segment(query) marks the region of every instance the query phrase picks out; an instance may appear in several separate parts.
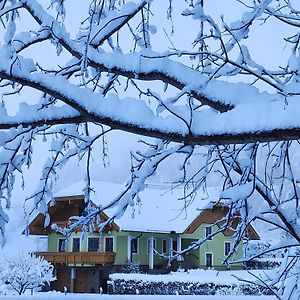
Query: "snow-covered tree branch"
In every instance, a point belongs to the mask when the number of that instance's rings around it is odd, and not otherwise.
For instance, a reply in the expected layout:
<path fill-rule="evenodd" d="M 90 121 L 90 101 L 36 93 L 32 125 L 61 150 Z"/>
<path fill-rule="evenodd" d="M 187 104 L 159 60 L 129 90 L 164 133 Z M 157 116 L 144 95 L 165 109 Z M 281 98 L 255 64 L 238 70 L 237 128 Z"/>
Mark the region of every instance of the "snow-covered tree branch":
<path fill-rule="evenodd" d="M 160 170 L 160 166 L 171 160 L 178 165 L 178 176 L 172 183 L 182 188 L 185 205 L 193 201 L 198 189 L 205 189 L 213 174 L 223 191 L 220 195 L 220 201 L 225 201 L 229 208 L 228 215 L 221 222 L 220 231 L 232 226 L 232 220 L 239 218 L 239 224 L 235 229 L 235 246 L 242 240 L 249 224 L 257 220 L 278 228 L 286 238 L 279 245 L 287 250 L 287 268 L 283 268 L 283 274 L 293 274 L 298 264 L 299 228 L 299 172 L 297 154 L 299 150 L 300 126 L 299 44 L 300 8 L 290 0 L 232 1 L 233 11 L 238 12 L 237 17 L 228 12 L 217 18 L 207 1 L 159 1 L 137 0 L 132 2 L 124 1 L 95 0 L 81 4 L 79 17 L 72 14 L 70 1 L 0 0 L 0 90 L 2 97 L 0 112 L 0 232 L 4 242 L 4 229 L 8 219 L 5 209 L 10 207 L 11 196 L 16 174 L 31 166 L 37 151 L 32 143 L 46 139 L 51 156 L 46 160 L 36 192 L 26 200 L 34 200 L 34 208 L 47 214 L 47 201 L 53 200 L 53 187 L 58 177 L 58 171 L 70 159 L 76 158 L 86 164 L 86 187 L 84 191 L 87 201 L 87 212 L 84 217 L 72 220 L 71 229 L 79 225 L 88 228 L 100 211 L 114 207 L 116 213 L 98 227 L 102 228 L 121 215 L 128 206 L 134 205 L 149 178 Z M 91 157 L 102 159 L 94 150 L 97 143 L 105 145 L 105 137 L 115 130 L 125 131 L 145 137 L 144 152 L 131 153 L 132 167 L 124 192 L 104 206 L 94 207 L 89 201 L 92 190 L 90 172 Z M 272 26 L 280 33 L 276 39 L 281 48 L 279 52 L 267 44 L 259 48 L 264 41 L 256 39 L 259 29 L 271 35 Z M 297 288 L 286 290 L 282 287 L 281 296 L 297 299 L 299 292 Z M 262 203 L 259 207 L 251 199 L 252 194 L 257 194 Z M 279 276 L 278 280 L 289 280 L 288 276 Z M 190 245 L 197 248 L 203 241 Z M 102 156 L 107 156 L 104 145 Z"/>

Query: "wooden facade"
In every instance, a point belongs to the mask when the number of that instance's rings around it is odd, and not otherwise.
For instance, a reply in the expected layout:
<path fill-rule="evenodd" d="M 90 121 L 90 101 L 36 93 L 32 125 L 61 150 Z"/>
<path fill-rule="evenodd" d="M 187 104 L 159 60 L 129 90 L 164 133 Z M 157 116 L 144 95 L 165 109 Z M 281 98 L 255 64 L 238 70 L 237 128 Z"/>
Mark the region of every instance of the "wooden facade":
<path fill-rule="evenodd" d="M 63 228 L 67 226 L 69 222 L 69 218 L 73 216 L 80 216 L 83 214 L 85 207 L 85 203 L 83 195 L 73 195 L 75 196 L 60 197 L 56 197 L 54 206 L 48 204 L 48 212 L 51 218 L 51 223 Z M 29 235 L 48 235 L 56 231 L 52 230 L 50 225 L 45 227 L 44 225 L 45 217 L 44 215 L 40 213 L 33 219 L 29 225 Z M 113 223 L 105 227 L 103 231 L 119 231 L 119 227 L 113 222 Z M 107 221 L 108 217 L 104 212 L 100 212 L 100 220 Z M 75 229 L 77 232 L 81 232 L 83 228 L 79 227 Z M 97 224 L 94 224 L 95 229 L 97 230 Z"/>
<path fill-rule="evenodd" d="M 103 274 L 103 272 L 99 271 L 99 268 L 91 267 L 80 267 L 72 268 L 65 266 L 56 266 L 56 274 L 57 280 L 52 283 L 52 289 L 57 291 L 64 292 L 65 289 L 72 292 L 77 293 L 87 293 L 85 292 L 94 293 L 99 293 L 100 285 L 104 293 L 105 292 L 108 275 Z M 73 277 L 71 276 L 73 272 Z"/>
<path fill-rule="evenodd" d="M 192 234 L 202 224 L 216 224 L 219 228 L 225 224 L 224 218 L 225 218 L 228 212 L 228 207 L 220 205 L 216 205 L 216 206 L 210 209 L 206 209 L 201 212 L 192 222 L 186 229 L 184 233 Z M 226 228 L 223 232 L 224 235 L 229 237 L 234 235 L 234 231 L 233 229 L 237 228 L 239 221 L 237 216 L 232 219 L 229 227 L 231 228 Z M 260 240 L 259 236 L 253 227 L 249 225 L 246 233 L 250 240 Z"/>

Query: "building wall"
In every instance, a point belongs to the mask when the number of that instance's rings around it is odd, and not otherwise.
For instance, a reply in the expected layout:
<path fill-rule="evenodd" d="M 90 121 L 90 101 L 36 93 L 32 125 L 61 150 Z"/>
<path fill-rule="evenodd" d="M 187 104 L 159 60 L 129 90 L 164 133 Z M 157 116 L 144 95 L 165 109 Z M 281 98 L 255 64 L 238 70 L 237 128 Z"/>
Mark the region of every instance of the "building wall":
<path fill-rule="evenodd" d="M 51 288 L 57 291 L 64 292 L 64 287 L 66 287 L 68 292 L 82 293 L 86 292 L 93 293 L 100 293 L 100 286 L 103 292 L 107 294 L 107 281 L 109 278 L 109 274 L 117 271 L 116 269 L 104 266 L 81 267 L 74 267 L 59 265 L 55 267 L 55 271 L 57 278 L 57 280 L 51 283 Z M 75 278 L 71 279 L 71 270 L 74 269 Z"/>
<path fill-rule="evenodd" d="M 222 233 L 218 233 L 220 234 L 215 235 L 212 239 L 207 241 L 203 244 L 198 249 L 190 251 L 192 258 L 191 258 L 196 264 L 197 262 L 197 267 L 205 267 L 206 264 L 205 259 L 206 253 L 212 253 L 213 259 L 213 267 L 219 268 L 223 268 L 225 267 L 222 263 L 225 256 L 225 242 L 229 242 L 233 245 L 233 238 L 225 235 Z M 205 227 L 211 224 L 202 224 L 191 234 L 185 234 L 181 236 L 185 242 L 182 243 L 185 248 L 192 240 L 196 241 L 200 239 L 205 239 Z M 232 256 L 231 260 L 234 261 L 240 260 L 243 256 L 243 245 L 240 243 L 238 246 L 236 253 Z M 232 265 L 237 268 L 242 268 L 244 264 L 239 263 Z M 213 224 L 212 229 L 213 232 L 218 231 L 219 227 Z M 196 257 L 200 259 L 198 261 Z"/>
<path fill-rule="evenodd" d="M 88 237 L 84 238 L 80 240 L 80 251 L 88 251 L 88 238 L 90 238 L 95 237 L 100 238 L 100 251 L 103 252 L 105 251 L 105 237 L 113 237 L 114 239 L 114 252 L 118 251 L 117 250 L 117 234 L 114 232 L 109 234 L 107 233 L 97 234 L 99 233 L 88 234 Z M 48 240 L 48 251 L 51 252 L 58 252 L 58 240 L 64 238 L 64 236 L 60 234 L 54 233 L 53 233 L 49 235 Z M 66 252 L 71 252 L 72 250 L 72 239 L 75 238 L 81 238 L 81 233 L 72 233 L 71 237 L 67 243 L 66 246 Z"/>
<path fill-rule="evenodd" d="M 222 261 L 225 255 L 225 242 L 233 243 L 232 237 L 224 236 L 224 233 L 219 233 L 210 240 L 205 242 L 199 249 L 189 251 L 189 255 L 185 255 L 185 258 L 190 261 L 194 267 L 205 267 L 205 253 L 212 253 L 213 257 L 213 267 L 222 268 Z M 127 238 L 129 234 L 133 237 L 137 237 L 141 234 L 133 232 L 116 232 L 114 231 L 110 233 L 95 234 L 89 234 L 88 237 L 100 237 L 100 251 L 105 251 L 105 237 L 109 236 L 114 238 L 114 251 L 116 255 L 115 265 L 123 265 L 127 259 Z M 167 239 L 167 251 L 166 255 L 169 255 L 170 243 L 170 237 L 177 238 L 179 234 L 146 233 L 142 233 L 138 242 L 139 246 L 138 253 L 132 255 L 132 260 L 137 262 L 141 265 L 149 265 L 149 256 L 147 252 L 147 240 L 152 236 L 154 236 L 156 243 L 156 250 L 160 253 L 162 253 L 162 240 Z M 205 227 L 210 225 L 208 224 L 202 224 L 191 234 L 182 234 L 182 249 L 186 248 L 194 241 L 205 238 Z M 64 236 L 57 234 L 49 234 L 48 243 L 48 251 L 53 252 L 58 252 L 58 239 Z M 154 264 L 156 267 L 163 266 L 167 267 L 167 258 L 162 257 L 157 254 L 154 254 Z M 66 251 L 69 252 L 72 250 L 72 237 L 80 238 L 81 234 L 79 233 L 73 233 L 69 242 L 66 246 Z M 234 255 L 233 260 L 240 260 L 243 256 L 243 249 L 242 245 L 239 245 L 236 255 Z M 80 251 L 87 251 L 88 249 L 87 237 L 80 242 Z M 218 230 L 218 226 L 212 226 L 212 230 L 214 231 Z M 236 264 L 236 268 L 242 268 L 242 264 Z"/>
<path fill-rule="evenodd" d="M 138 239 L 138 253 L 132 255 L 132 260 L 137 262 L 141 265 L 148 265 L 149 263 L 149 256 L 147 252 L 148 239 L 152 236 L 154 237 L 155 241 L 155 250 L 159 252 L 160 253 L 162 253 L 162 240 L 165 239 L 167 240 L 167 249 L 169 250 L 170 245 L 169 244 L 169 239 L 170 235 L 168 234 L 162 234 L 154 233 L 156 234 L 147 233 L 143 233 Z M 154 254 L 154 265 L 159 266 L 160 266 L 166 263 L 167 259 L 162 257 L 157 254 Z M 125 261 L 127 257 L 127 236 L 125 239 L 126 244 Z M 138 236 L 140 234 L 135 233 L 131 233 L 131 236 L 134 237 Z M 167 253 L 169 256 L 169 251 Z M 121 258 L 124 259 L 124 257 Z M 122 261 L 117 261 L 120 262 Z"/>
<path fill-rule="evenodd" d="M 89 233 L 88 237 L 100 237 L 100 251 L 105 251 L 105 237 L 114 237 L 114 251 L 116 254 L 116 258 L 115 265 L 122 265 L 126 262 L 127 258 L 127 238 L 129 233 L 125 232 L 113 232 L 109 234 L 108 233 L 96 234 L 98 233 L 90 234 Z M 148 265 L 149 261 L 149 256 L 147 252 L 147 241 L 152 235 L 148 233 L 143 233 L 138 242 L 139 246 L 138 253 L 132 255 L 132 259 L 142 265 Z M 54 233 L 49 235 L 48 242 L 48 252 L 58 252 L 58 240 L 65 237 L 62 235 Z M 170 246 L 168 241 L 170 235 L 160 234 L 155 234 L 156 245 L 156 249 L 158 252 L 162 252 L 162 239 L 167 239 L 167 250 Z M 81 234 L 79 233 L 73 233 L 69 241 L 66 245 L 66 252 L 72 252 L 72 238 L 80 238 Z M 161 265 L 167 261 L 158 255 L 154 254 L 154 265 Z M 80 251 L 88 251 L 88 238 L 84 238 L 80 244 Z M 133 238 L 134 237 L 137 237 L 140 233 L 130 233 Z"/>

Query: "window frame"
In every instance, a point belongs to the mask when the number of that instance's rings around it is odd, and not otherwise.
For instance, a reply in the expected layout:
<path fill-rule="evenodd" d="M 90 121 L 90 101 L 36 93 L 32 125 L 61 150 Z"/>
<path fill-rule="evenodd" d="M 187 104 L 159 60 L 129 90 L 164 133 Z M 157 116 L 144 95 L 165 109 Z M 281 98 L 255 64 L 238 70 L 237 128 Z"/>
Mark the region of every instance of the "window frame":
<path fill-rule="evenodd" d="M 140 244 L 138 236 L 137 238 L 132 237 L 134 238 L 131 239 L 131 252 L 134 256 L 135 255 L 139 254 L 139 244 Z M 133 251 L 133 241 L 136 240 L 136 252 Z"/>
<path fill-rule="evenodd" d="M 89 252 L 99 252 L 100 250 L 100 238 L 98 237 L 88 237 L 87 250 Z M 96 250 L 90 250 L 89 247 L 89 241 L 93 239 L 98 239 L 98 249 Z"/>
<path fill-rule="evenodd" d="M 213 239 L 211 235 L 212 235 L 213 230 L 212 229 L 212 225 L 206 225 L 205 228 L 205 239 L 209 241 L 211 241 Z M 207 232 L 208 230 L 209 232 L 209 233 Z M 208 237 L 209 236 L 211 237 Z"/>
<path fill-rule="evenodd" d="M 211 269 L 209 268 L 213 268 L 213 253 L 211 252 L 205 252 L 205 267 Z M 207 261 L 208 254 L 209 255 L 211 255 L 211 266 L 208 266 Z"/>
<path fill-rule="evenodd" d="M 81 243 L 80 238 L 76 237 L 75 236 L 72 240 L 72 252 L 80 252 L 81 247 Z M 77 245 L 79 246 L 78 251 L 74 251 L 74 240 L 78 240 L 79 244 Z"/>
<path fill-rule="evenodd" d="M 61 252 L 62 253 L 67 252 L 66 249 L 67 251 L 66 246 L 66 239 L 64 238 L 58 238 L 57 251 L 57 252 Z M 65 250 L 61 251 L 61 246 L 64 245 L 64 249 Z M 61 245 L 60 243 L 61 241 Z"/>
<path fill-rule="evenodd" d="M 177 253 L 178 249 L 178 241 L 177 237 L 175 238 L 173 238 L 172 241 L 172 252 L 175 253 L 173 252 Z M 176 245 L 176 247 L 173 246 Z"/>
<path fill-rule="evenodd" d="M 162 241 L 162 252 L 163 254 L 167 254 L 168 250 L 167 244 L 168 246 L 167 241 L 167 239 L 163 238 Z M 164 247 L 164 241 L 165 243 L 165 250 Z"/>
<path fill-rule="evenodd" d="M 114 251 L 115 249 L 115 241 L 113 236 L 106 236 L 104 239 L 104 252 L 116 252 Z M 112 239 L 112 251 L 106 251 L 107 241 L 108 239 Z"/>
<path fill-rule="evenodd" d="M 224 244 L 224 255 L 226 256 L 230 253 L 231 247 L 231 243 L 229 241 L 225 241 Z M 226 248 L 227 245 L 229 245 L 229 249 Z M 228 249 L 228 253 L 227 251 Z"/>

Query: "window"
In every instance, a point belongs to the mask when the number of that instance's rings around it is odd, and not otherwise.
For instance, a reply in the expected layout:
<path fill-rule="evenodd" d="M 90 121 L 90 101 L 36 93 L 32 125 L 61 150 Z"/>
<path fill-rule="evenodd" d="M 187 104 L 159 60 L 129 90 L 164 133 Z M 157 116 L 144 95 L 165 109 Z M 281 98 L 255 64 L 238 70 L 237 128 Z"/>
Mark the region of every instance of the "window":
<path fill-rule="evenodd" d="M 58 252 L 65 252 L 66 250 L 66 240 L 64 239 L 59 239 L 58 242 Z"/>
<path fill-rule="evenodd" d="M 177 239 L 173 239 L 172 244 L 172 250 L 175 252 L 177 252 L 178 246 Z"/>
<path fill-rule="evenodd" d="M 139 250 L 139 239 L 137 238 L 132 238 L 131 243 L 131 249 L 133 254 L 138 254 Z"/>
<path fill-rule="evenodd" d="M 212 253 L 205 253 L 205 263 L 207 268 L 211 268 L 213 265 L 213 260 Z"/>
<path fill-rule="evenodd" d="M 72 251 L 73 252 L 80 252 L 80 238 L 73 238 Z"/>
<path fill-rule="evenodd" d="M 210 226 L 206 226 L 205 229 L 205 238 L 209 239 L 207 240 L 212 240 L 211 233 L 212 235 L 212 227 Z"/>
<path fill-rule="evenodd" d="M 147 241 L 147 254 L 151 253 L 150 252 L 150 238 L 148 238 Z M 154 239 L 153 246 L 154 250 L 156 247 L 156 239 Z"/>
<path fill-rule="evenodd" d="M 114 241 L 113 237 L 105 237 L 105 252 L 114 252 Z"/>
<path fill-rule="evenodd" d="M 165 254 L 167 253 L 167 239 L 162 239 L 162 253 Z"/>
<path fill-rule="evenodd" d="M 230 250 L 231 247 L 230 242 L 225 242 L 224 247 L 224 254 L 227 256 L 229 254 Z"/>
<path fill-rule="evenodd" d="M 88 251 L 91 252 L 98 252 L 99 250 L 99 238 L 88 238 Z"/>

